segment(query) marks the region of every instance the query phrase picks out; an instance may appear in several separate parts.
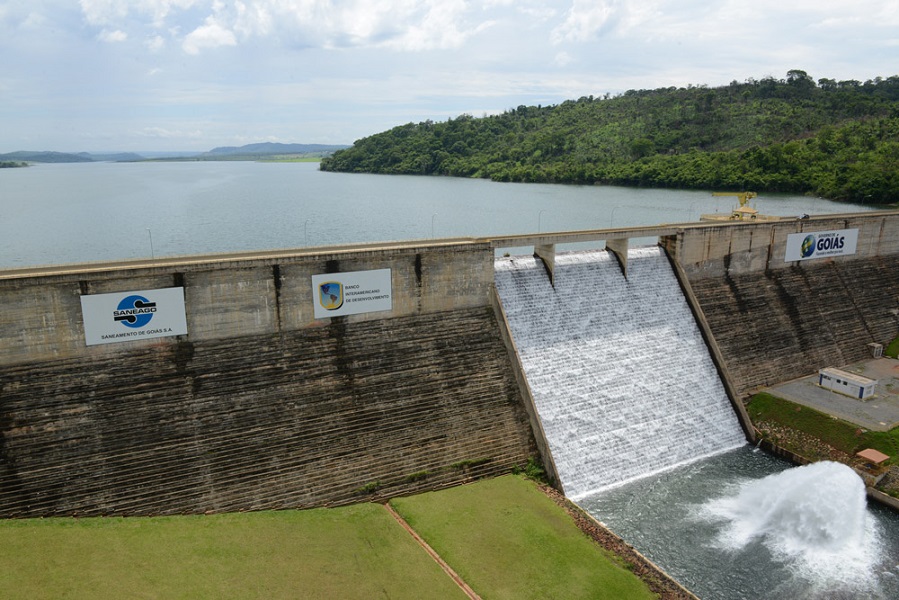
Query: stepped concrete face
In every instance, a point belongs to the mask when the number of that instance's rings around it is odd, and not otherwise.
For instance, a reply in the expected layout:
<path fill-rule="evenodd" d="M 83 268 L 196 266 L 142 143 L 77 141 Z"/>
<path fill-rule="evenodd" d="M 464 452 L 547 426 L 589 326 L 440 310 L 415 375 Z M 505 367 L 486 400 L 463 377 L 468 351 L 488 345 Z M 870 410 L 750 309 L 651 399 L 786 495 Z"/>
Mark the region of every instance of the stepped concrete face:
<path fill-rule="evenodd" d="M 0 281 L 2 367 L 0 373 L 0 516 L 164 514 L 306 507 L 364 501 L 452 485 L 522 466 L 535 451 L 527 418 L 490 303 L 493 252 L 482 244 L 467 247 L 411 248 L 224 263 L 185 264 L 178 267 L 82 272 L 40 277 L 8 278 Z M 86 347 L 79 304 L 80 294 L 161 288 L 183 284 L 189 334 L 176 337 Z M 317 320 L 313 318 L 311 274 L 391 268 L 394 310 Z"/>
<path fill-rule="evenodd" d="M 710 327 L 741 399 L 762 387 L 814 373 L 822 367 L 844 365 L 871 357 L 867 343 L 887 344 L 899 334 L 899 218 L 894 214 L 864 214 L 816 218 L 812 221 L 748 224 L 735 227 L 686 229 L 681 235 L 665 237 L 663 242 L 686 273 L 701 310 Z M 858 249 L 852 256 L 785 262 L 787 236 L 796 233 L 858 228 Z"/>

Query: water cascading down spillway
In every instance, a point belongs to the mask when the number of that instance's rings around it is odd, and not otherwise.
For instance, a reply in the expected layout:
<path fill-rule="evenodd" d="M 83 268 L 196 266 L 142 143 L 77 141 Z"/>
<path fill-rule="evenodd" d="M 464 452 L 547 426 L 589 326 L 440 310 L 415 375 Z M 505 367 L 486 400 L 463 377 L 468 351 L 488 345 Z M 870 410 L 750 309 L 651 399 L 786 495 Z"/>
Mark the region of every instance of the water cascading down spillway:
<path fill-rule="evenodd" d="M 659 247 L 630 249 L 626 279 L 614 257 L 605 250 L 557 254 L 552 287 L 542 264 L 530 256 L 496 259 L 495 283 L 565 494 L 575 500 L 602 489 L 741 446 L 747 443 L 701 334 L 665 254 Z"/>

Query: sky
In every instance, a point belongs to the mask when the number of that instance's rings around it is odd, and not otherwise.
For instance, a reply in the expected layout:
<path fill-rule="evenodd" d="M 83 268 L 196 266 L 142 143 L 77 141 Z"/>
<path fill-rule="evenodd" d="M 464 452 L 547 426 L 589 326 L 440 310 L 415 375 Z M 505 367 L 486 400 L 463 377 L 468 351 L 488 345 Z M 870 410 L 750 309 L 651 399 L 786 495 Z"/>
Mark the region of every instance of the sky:
<path fill-rule="evenodd" d="M 813 79 L 862 80 L 899 75 L 899 1 L 895 0 L 323 0 L 0 0 L 0 153 L 19 150 L 92 151 L 196 151 L 261 142 L 345 144 L 408 122 L 443 121 L 464 114 L 481 117 L 524 105 L 554 105 L 569 99 L 672 86 L 720 85 L 767 77 L 784 78 L 790 69 L 804 69 Z"/>

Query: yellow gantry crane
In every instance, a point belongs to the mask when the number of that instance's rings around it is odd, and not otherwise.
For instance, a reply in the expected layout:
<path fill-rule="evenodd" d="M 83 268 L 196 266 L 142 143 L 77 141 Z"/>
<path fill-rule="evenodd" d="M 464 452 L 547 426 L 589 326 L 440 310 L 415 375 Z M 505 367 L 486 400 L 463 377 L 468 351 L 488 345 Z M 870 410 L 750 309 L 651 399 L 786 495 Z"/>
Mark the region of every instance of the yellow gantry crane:
<path fill-rule="evenodd" d="M 758 217 L 758 211 L 751 207 L 747 206 L 749 200 L 756 197 L 758 193 L 752 192 L 713 192 L 712 196 L 734 196 L 738 198 L 739 206 L 734 209 L 728 217 L 725 217 L 726 220 L 756 220 Z M 707 215 L 702 215 L 701 220 L 722 220 L 720 217 L 716 218 L 709 215 L 706 219 Z"/>
<path fill-rule="evenodd" d="M 746 205 L 751 199 L 756 197 L 758 193 L 752 192 L 713 192 L 712 195 L 715 196 L 736 196 L 739 201 L 739 206 L 742 207 Z"/>

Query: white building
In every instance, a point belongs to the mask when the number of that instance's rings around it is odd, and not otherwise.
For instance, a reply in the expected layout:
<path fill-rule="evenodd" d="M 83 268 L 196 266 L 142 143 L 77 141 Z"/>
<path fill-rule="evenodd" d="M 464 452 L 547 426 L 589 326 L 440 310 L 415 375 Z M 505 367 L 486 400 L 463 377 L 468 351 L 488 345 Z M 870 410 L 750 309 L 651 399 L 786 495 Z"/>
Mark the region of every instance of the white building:
<path fill-rule="evenodd" d="M 819 370 L 819 379 L 818 384 L 826 389 L 858 399 L 866 399 L 872 397 L 875 392 L 877 381 L 858 375 L 834 368 L 825 368 Z"/>

